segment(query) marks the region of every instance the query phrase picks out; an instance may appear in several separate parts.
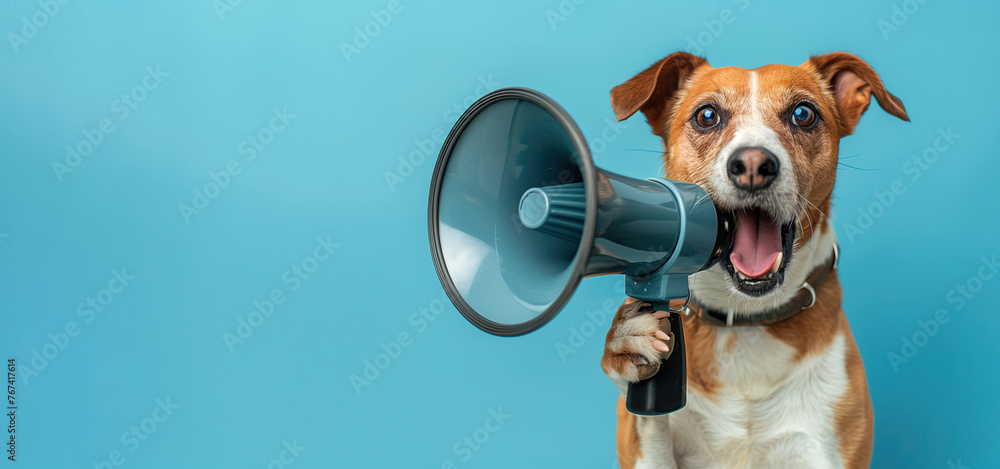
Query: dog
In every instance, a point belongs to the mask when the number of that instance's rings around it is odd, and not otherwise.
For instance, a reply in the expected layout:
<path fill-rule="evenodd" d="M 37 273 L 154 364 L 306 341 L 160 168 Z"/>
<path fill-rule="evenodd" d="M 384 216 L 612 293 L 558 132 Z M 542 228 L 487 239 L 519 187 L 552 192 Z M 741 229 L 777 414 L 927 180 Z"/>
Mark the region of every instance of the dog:
<path fill-rule="evenodd" d="M 830 218 L 840 139 L 851 134 L 874 97 L 885 112 L 908 122 L 902 102 L 886 90 L 879 76 L 867 62 L 845 51 L 813 56 L 799 66 L 768 65 L 752 70 L 734 67 L 712 68 L 704 58 L 677 51 L 611 90 L 611 105 L 619 121 L 642 111 L 655 135 L 663 139 L 665 178 L 701 184 L 721 212 L 730 214 L 736 225 L 733 245 L 714 266 L 689 277 L 690 298 L 682 313 L 655 312 L 650 304 L 630 298 L 618 309 L 608 333 L 601 367 L 624 396 L 628 385 L 654 375 L 669 348 L 666 334 L 661 329 L 668 314 L 682 314 L 687 365 L 687 404 L 681 410 L 662 416 L 638 416 L 627 411 L 621 396 L 618 403 L 617 451 L 621 468 L 865 468 L 871 460 L 874 418 L 863 363 L 842 307 L 842 291 L 836 274 L 837 242 Z"/>

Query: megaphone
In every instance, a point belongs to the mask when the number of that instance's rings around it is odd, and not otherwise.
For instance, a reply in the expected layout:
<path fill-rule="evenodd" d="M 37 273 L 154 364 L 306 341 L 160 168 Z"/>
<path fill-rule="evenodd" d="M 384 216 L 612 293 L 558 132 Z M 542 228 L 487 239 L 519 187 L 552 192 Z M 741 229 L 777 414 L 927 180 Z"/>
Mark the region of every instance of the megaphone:
<path fill-rule="evenodd" d="M 503 88 L 490 93 L 478 100 L 459 118 L 443 144 L 432 178 L 428 210 L 429 237 L 435 269 L 448 296 L 464 317 L 481 330 L 500 336 L 519 336 L 541 327 L 563 308 L 583 277 L 624 273 L 626 295 L 653 303 L 657 310 L 670 310 L 669 300 L 688 298 L 688 275 L 710 267 L 732 241 L 733 221 L 721 218 L 706 190 L 695 184 L 658 178 L 634 179 L 595 167 L 582 133 L 565 110 L 547 96 L 526 88 Z M 653 377 L 628 386 L 626 408 L 635 414 L 654 415 L 676 411 L 686 404 L 686 364 L 680 314 L 671 314 L 660 326 L 675 337 L 673 350 Z"/>

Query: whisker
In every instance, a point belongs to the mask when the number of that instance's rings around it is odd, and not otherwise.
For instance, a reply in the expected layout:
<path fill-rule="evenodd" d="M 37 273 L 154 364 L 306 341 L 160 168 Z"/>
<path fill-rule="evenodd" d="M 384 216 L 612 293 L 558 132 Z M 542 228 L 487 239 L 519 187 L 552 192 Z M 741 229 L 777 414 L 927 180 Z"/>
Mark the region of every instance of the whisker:
<path fill-rule="evenodd" d="M 880 170 L 885 168 L 863 168 L 850 165 L 845 163 L 839 162 L 838 161 L 838 166 L 842 166 L 857 170 L 866 171 L 875 171 Z"/>
<path fill-rule="evenodd" d="M 833 224 L 832 220 L 818 207 L 807 199 L 807 198 L 798 193 L 795 193 L 798 197 L 808 204 L 812 206 L 823 218 L 825 218 L 828 223 Z M 808 215 L 808 211 L 806 211 L 807 217 Z"/>
<path fill-rule="evenodd" d="M 812 234 L 809 238 L 810 249 L 815 248 L 816 246 L 816 236 Z M 799 222 L 799 227 L 800 233 L 805 233 L 805 228 L 802 224 L 802 220 L 800 217 Z M 810 234 L 812 231 L 812 220 L 809 220 L 809 228 Z M 809 219 L 809 213 L 807 210 L 806 214 L 806 218 Z"/>
<path fill-rule="evenodd" d="M 815 227 L 811 219 L 811 215 L 810 215 L 808 210 L 805 211 L 810 224 L 811 238 L 812 244 L 811 249 L 815 251 L 815 242 L 818 237 L 815 231 Z M 818 212 L 821 213 L 823 212 Z"/>
<path fill-rule="evenodd" d="M 808 210 L 803 210 L 807 218 L 810 228 L 810 248 L 813 249 L 815 248 L 815 238 L 816 240 L 815 232 L 815 228 L 811 220 L 811 217 Z M 801 224 L 801 218 L 800 221 L 800 228 L 804 233 L 804 228 Z"/>
<path fill-rule="evenodd" d="M 654 150 L 642 149 L 622 149 L 617 151 L 628 151 L 643 152 L 656 153 L 660 154 L 664 153 L 662 150 L 658 151 Z"/>
<path fill-rule="evenodd" d="M 817 238 L 815 231 L 815 227 L 811 219 L 811 215 L 810 215 L 808 210 L 803 210 L 806 215 L 808 221 L 810 226 L 810 245 L 811 243 L 810 249 L 814 251 L 815 247 L 816 238 Z"/>

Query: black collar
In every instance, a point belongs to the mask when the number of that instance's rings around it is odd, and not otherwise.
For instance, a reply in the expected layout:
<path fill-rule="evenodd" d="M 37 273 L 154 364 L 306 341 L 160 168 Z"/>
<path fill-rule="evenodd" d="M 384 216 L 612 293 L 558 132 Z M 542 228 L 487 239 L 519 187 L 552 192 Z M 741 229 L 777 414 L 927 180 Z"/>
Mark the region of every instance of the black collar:
<path fill-rule="evenodd" d="M 834 245 L 833 252 L 828 261 L 814 270 L 790 301 L 777 308 L 760 313 L 756 313 L 751 317 L 740 317 L 735 312 L 728 314 L 724 312 L 707 308 L 701 305 L 692 297 L 688 308 L 706 322 L 718 326 L 755 326 L 773 324 L 785 320 L 814 305 L 816 300 L 816 290 L 836 267 L 839 256 L 838 246 Z"/>

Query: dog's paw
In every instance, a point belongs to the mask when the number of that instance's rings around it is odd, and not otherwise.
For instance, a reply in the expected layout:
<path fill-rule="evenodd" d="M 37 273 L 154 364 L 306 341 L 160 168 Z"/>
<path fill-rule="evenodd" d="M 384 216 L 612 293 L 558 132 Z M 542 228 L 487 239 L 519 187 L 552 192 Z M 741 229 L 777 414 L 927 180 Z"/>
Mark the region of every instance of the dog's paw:
<path fill-rule="evenodd" d="M 632 383 L 651 377 L 658 371 L 662 359 L 668 355 L 673 345 L 672 337 L 660 329 L 660 320 L 667 317 L 669 313 L 665 311 L 654 311 L 651 304 L 628 298 L 618 311 L 607 336 L 605 350 L 601 363 L 603 371 L 617 384 Z"/>

